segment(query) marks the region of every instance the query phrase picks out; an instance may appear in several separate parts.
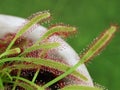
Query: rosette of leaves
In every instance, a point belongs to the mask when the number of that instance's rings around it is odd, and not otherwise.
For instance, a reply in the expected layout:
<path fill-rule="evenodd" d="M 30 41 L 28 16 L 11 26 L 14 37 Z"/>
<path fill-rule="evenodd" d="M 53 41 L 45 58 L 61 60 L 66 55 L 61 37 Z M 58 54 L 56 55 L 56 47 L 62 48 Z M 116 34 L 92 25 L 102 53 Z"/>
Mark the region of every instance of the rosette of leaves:
<path fill-rule="evenodd" d="M 54 35 L 60 36 L 64 38 L 76 32 L 76 28 L 71 26 L 60 24 L 49 27 L 47 32 L 39 38 L 39 40 L 35 42 L 25 37 L 24 36 L 25 33 L 32 27 L 36 24 L 44 22 L 49 20 L 50 16 L 51 16 L 49 12 L 45 11 L 47 12 L 42 12 L 32 15 L 32 17 L 27 20 L 25 24 L 19 29 L 17 33 L 10 33 L 6 35 L 2 38 L 0 40 L 0 90 L 50 90 L 54 90 L 58 89 L 65 90 L 102 90 L 104 89 L 95 86 L 93 87 L 80 85 L 71 80 L 72 77 L 72 80 L 80 80 L 77 78 L 81 78 L 79 79 L 87 82 L 88 78 L 76 70 L 79 66 L 86 62 L 90 60 L 100 52 L 106 46 L 113 36 L 116 31 L 117 26 L 112 26 L 107 30 L 100 35 L 83 55 L 81 55 L 81 59 L 78 63 L 71 67 L 63 62 L 58 62 L 57 60 L 53 60 L 47 57 L 48 51 L 52 50 L 55 48 L 60 46 L 60 42 L 49 42 L 49 38 Z"/>

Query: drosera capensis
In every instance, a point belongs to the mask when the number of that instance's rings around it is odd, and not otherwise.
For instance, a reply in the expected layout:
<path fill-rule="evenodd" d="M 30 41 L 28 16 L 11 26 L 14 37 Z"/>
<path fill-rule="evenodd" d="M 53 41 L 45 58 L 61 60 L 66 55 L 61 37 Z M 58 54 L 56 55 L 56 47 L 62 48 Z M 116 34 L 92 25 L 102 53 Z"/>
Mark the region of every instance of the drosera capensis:
<path fill-rule="evenodd" d="M 117 27 L 116 26 L 112 26 L 107 30 L 106 31 L 106 32 L 101 35 L 98 39 L 88 50 L 81 58 L 81 59 L 77 64 L 72 67 L 67 71 L 58 77 L 53 80 L 49 82 L 45 85 L 42 87 L 47 87 L 52 84 L 58 81 L 71 73 L 82 64 L 88 61 L 89 60 L 90 60 L 96 55 L 99 53 L 100 53 L 100 52 L 103 48 L 104 47 L 106 46 L 113 36 L 117 29 Z"/>
<path fill-rule="evenodd" d="M 25 20 L 20 18 L 9 16 L 4 15 L 0 15 L 0 28 L 2 32 L 1 31 L 0 38 L 0 90 L 35 90 L 59 90 L 57 89 L 66 90 L 71 90 L 75 89 L 84 90 L 102 90 L 104 89 L 94 86 L 91 78 L 84 64 L 85 63 L 94 58 L 106 46 L 113 36 L 117 29 L 117 26 L 112 25 L 109 29 L 102 33 L 98 38 L 81 57 L 81 60 L 79 57 L 73 49 L 62 39 L 59 37 L 66 37 L 71 34 L 76 32 L 76 28 L 74 27 L 62 24 L 52 25 L 48 30 L 45 28 L 37 24 L 43 22 L 49 19 L 51 15 L 48 11 L 44 11 L 46 12 L 40 12 L 36 14 L 32 15 L 22 27 L 20 27 L 21 24 L 25 22 Z M 31 33 L 26 34 L 24 34 L 32 28 L 36 23 L 38 27 L 30 32 Z M 8 20 L 5 19 L 7 18 Z M 18 29 L 19 26 L 19 31 Z"/>

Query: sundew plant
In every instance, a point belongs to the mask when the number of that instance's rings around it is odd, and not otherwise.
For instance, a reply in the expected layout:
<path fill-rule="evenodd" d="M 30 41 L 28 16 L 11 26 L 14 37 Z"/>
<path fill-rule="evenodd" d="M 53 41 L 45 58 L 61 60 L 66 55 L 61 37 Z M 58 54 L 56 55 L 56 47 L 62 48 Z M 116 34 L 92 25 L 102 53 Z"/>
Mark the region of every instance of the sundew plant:
<path fill-rule="evenodd" d="M 113 25 L 102 33 L 100 35 L 90 46 L 87 51 L 80 55 L 80 60 L 74 66 L 70 66 L 63 62 L 59 62 L 58 60 L 52 60 L 52 58 L 48 58 L 48 52 L 50 52 L 50 50 L 56 50 L 54 49 L 61 46 L 60 42 L 54 41 L 56 42 L 51 42 L 50 43 L 49 38 L 53 36 L 58 36 L 62 38 L 65 38 L 72 34 L 76 33 L 76 28 L 68 25 L 60 24 L 52 25 L 48 28 L 47 32 L 43 35 L 35 42 L 25 37 L 25 33 L 29 31 L 34 25 L 38 25 L 44 22 L 46 22 L 50 19 L 51 15 L 48 11 L 44 11 L 46 12 L 40 12 L 31 16 L 22 27 L 20 27 L 17 33 L 8 33 L 2 38 L 0 38 L 0 90 L 59 90 L 57 89 L 64 90 L 102 90 L 104 89 L 97 86 L 86 86 L 73 82 L 71 82 L 71 78 L 73 80 L 79 80 L 78 78 L 83 81 L 83 82 L 88 80 L 88 77 L 85 76 L 81 73 L 76 70 L 78 67 L 92 59 L 103 50 L 112 38 L 117 29 L 117 26 Z M 73 56 L 68 56 L 71 57 Z"/>

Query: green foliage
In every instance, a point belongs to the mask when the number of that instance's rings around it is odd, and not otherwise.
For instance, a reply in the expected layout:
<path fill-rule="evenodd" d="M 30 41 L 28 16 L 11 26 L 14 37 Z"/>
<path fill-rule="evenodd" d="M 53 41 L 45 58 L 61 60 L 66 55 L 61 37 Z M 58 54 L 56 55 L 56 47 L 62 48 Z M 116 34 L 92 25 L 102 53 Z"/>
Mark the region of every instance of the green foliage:
<path fill-rule="evenodd" d="M 33 81 L 30 81 L 24 78 L 20 77 L 20 75 L 19 75 L 21 71 L 20 70 L 17 76 L 12 76 L 11 77 L 10 72 L 16 69 L 21 70 L 26 68 L 27 69 L 31 68 L 35 68 L 35 66 L 39 66 L 40 67 L 41 65 L 46 66 L 57 69 L 58 70 L 64 72 L 66 71 L 71 67 L 64 64 L 51 60 L 46 60 L 40 57 L 41 58 L 35 58 L 23 57 L 28 53 L 37 50 L 41 49 L 44 50 L 42 51 L 47 50 L 60 46 L 60 44 L 56 42 L 54 43 L 46 43 L 40 44 L 41 42 L 42 41 L 57 33 L 57 34 L 64 35 L 65 33 L 68 34 L 70 32 L 74 32 L 76 29 L 73 27 L 61 25 L 57 25 L 53 27 L 52 27 L 34 44 L 33 45 L 22 52 L 21 51 L 19 47 L 11 49 L 17 39 L 21 37 L 28 29 L 38 22 L 40 22 L 50 17 L 50 13 L 49 12 L 45 12 L 41 13 L 38 13 L 31 18 L 30 21 L 29 21 L 21 28 L 20 29 L 8 46 L 5 51 L 0 55 L 0 59 L 1 69 L 2 70 L 0 74 L 1 74 L 1 80 L 0 88 L 4 88 L 3 83 L 13 83 L 14 85 L 12 90 L 15 90 L 16 85 L 21 86 L 26 89 L 25 85 L 26 87 L 29 84 L 38 90 L 44 89 L 34 83 L 35 79 L 36 79 L 39 72 L 39 68 L 36 72 L 32 80 Z M 79 77 L 84 80 L 87 80 L 87 78 L 83 75 L 76 71 L 75 71 L 71 74 L 77 77 Z M 8 62 L 9 63 L 14 62 L 14 64 L 9 66 L 3 67 L 4 64 Z M 32 64 L 24 65 L 24 62 L 28 62 Z M 11 55 L 16 55 L 14 54 L 18 54 L 17 56 L 9 57 Z M 24 81 L 21 83 L 18 81 L 20 80 Z M 23 85 L 24 83 L 28 83 L 27 84 Z M 18 61 L 22 63 L 17 63 Z M 14 82 L 13 79 L 16 79 Z M 3 81 L 2 83 L 2 79 Z M 61 34 L 62 33 L 64 34 Z M 5 78 L 6 77 L 8 78 Z"/>
<path fill-rule="evenodd" d="M 102 34 L 98 39 L 90 48 L 91 49 L 88 49 L 87 53 L 84 54 L 82 58 L 81 56 L 81 60 L 76 64 L 64 73 L 58 77 L 44 85 L 43 87 L 47 87 L 51 85 L 60 80 L 71 73 L 75 70 L 81 65 L 87 61 L 92 59 L 90 58 L 93 57 L 97 54 L 101 52 L 100 51 L 104 48 L 107 43 L 108 45 L 108 40 L 109 42 L 116 31 L 117 30 L 116 26 L 111 26 L 110 30 L 109 28 L 104 34 L 103 32 L 103 36 Z"/>
<path fill-rule="evenodd" d="M 20 30 L 19 31 L 9 45 L 6 50 L 9 50 L 12 46 L 16 40 L 18 38 L 28 30 L 29 30 L 29 28 L 33 26 L 35 24 L 41 21 L 46 20 L 48 20 L 46 19 L 50 17 L 50 13 L 46 12 L 41 12 L 43 13 L 38 13 L 33 17 L 32 18 L 32 19 L 25 24 L 24 27 L 20 28 L 22 29 Z"/>
<path fill-rule="evenodd" d="M 3 82 L 0 76 L 0 88 L 4 90 L 4 87 Z"/>
<path fill-rule="evenodd" d="M 51 60 L 47 59 L 33 58 L 18 57 L 12 57 L 14 58 L 9 58 L 1 59 L 0 63 L 4 63 L 9 61 L 13 62 L 11 61 L 18 61 L 25 62 L 23 61 L 28 62 L 41 66 L 41 65 L 53 68 L 64 72 L 68 70 L 70 67 L 70 66 L 64 64 Z M 80 73 L 76 71 L 75 71 L 71 74 L 73 75 L 80 78 L 84 80 L 87 80 L 87 78 L 83 75 Z M 25 66 L 23 65 L 19 65 L 19 67 L 17 63 L 16 66 L 14 63 L 14 68 L 11 67 L 13 66 L 10 66 L 7 68 L 12 70 L 13 69 L 24 69 L 26 67 L 27 68 L 25 64 Z M 32 66 L 27 67 L 30 68 L 32 68 Z M 34 68 L 34 65 L 33 66 Z"/>
<path fill-rule="evenodd" d="M 81 86 L 74 85 L 72 86 L 67 86 L 60 90 L 75 90 L 73 89 L 80 90 L 103 90 L 97 87 L 93 87 Z"/>
<path fill-rule="evenodd" d="M 114 34 L 116 30 L 116 26 L 113 26 L 105 32 L 103 34 L 88 50 L 87 53 L 85 53 L 79 62 L 72 67 L 66 65 L 62 63 L 54 61 L 55 60 L 49 60 L 42 57 L 36 58 L 32 58 L 26 57 L 27 54 L 33 51 L 41 49 L 44 51 L 60 46 L 60 44 L 56 42 L 52 43 L 43 43 L 42 45 L 42 41 L 48 39 L 50 36 L 55 35 L 65 36 L 70 34 L 76 31 L 76 28 L 74 27 L 63 25 L 57 25 L 50 28 L 49 29 L 36 43 L 31 46 L 21 53 L 21 51 L 19 47 L 11 49 L 15 43 L 16 40 L 20 37 L 31 27 L 35 24 L 44 20 L 50 17 L 50 13 L 48 12 L 42 12 L 44 13 L 39 13 L 34 16 L 20 29 L 6 49 L 0 56 L 0 71 L 1 69 L 0 76 L 0 88 L 2 88 L 3 90 L 4 86 L 3 83 L 13 83 L 13 90 L 15 90 L 16 86 L 17 85 L 29 90 L 32 88 L 36 88 L 38 90 L 42 90 L 52 85 L 58 81 L 64 78 L 69 75 L 72 75 L 84 80 L 87 80 L 87 77 L 76 71 L 77 68 L 85 62 L 91 59 L 91 57 L 92 57 L 96 56 L 94 55 L 100 53 L 101 49 L 105 46 Z M 58 76 L 58 77 L 44 85 L 42 87 L 34 83 L 35 79 L 36 79 L 39 72 L 40 65 L 41 67 L 42 65 L 45 66 L 56 69 L 59 71 L 65 72 L 64 73 Z M 24 68 L 28 69 L 31 68 L 35 68 L 36 65 L 37 66 L 39 66 L 39 68 L 37 67 L 37 70 L 32 80 L 33 81 L 30 81 L 24 78 L 20 77 L 21 70 Z M 66 87 L 62 89 L 65 90 L 69 88 L 72 90 L 73 88 L 77 88 L 83 90 L 102 90 L 98 88 L 85 87 L 83 86 L 69 86 L 71 87 Z M 11 76 L 10 72 L 15 69 L 19 69 L 19 73 L 17 73 L 17 76 Z M 3 66 L 7 63 L 12 63 L 12 62 L 14 63 L 12 67 L 12 65 Z M 30 63 L 30 65 L 24 65 L 24 62 Z M 15 54 L 19 54 L 21 55 L 13 56 L 9 56 Z M 28 86 L 28 88 L 25 87 Z"/>
<path fill-rule="evenodd" d="M 22 56 L 27 53 L 33 51 L 41 49 L 48 49 L 46 50 L 50 49 L 60 46 L 60 44 L 56 42 L 54 43 L 48 43 L 37 45 L 32 46 L 28 48 L 22 53 L 19 55 Z"/>
<path fill-rule="evenodd" d="M 77 34 L 74 38 L 71 38 L 67 39 L 67 41 L 74 49 L 77 53 L 83 52 L 83 47 L 85 50 L 86 44 L 87 46 L 92 39 L 93 39 L 103 30 L 109 27 L 109 25 L 118 23 L 117 24 L 119 25 L 120 23 L 120 11 L 119 6 L 120 0 L 109 0 L 111 1 L 105 0 L 75 0 L 77 1 L 73 0 L 1 0 L 0 5 L 0 12 L 1 14 L 5 14 L 22 17 L 25 18 L 34 13 L 38 11 L 46 10 L 50 10 L 52 13 L 55 19 L 53 19 L 53 22 L 62 22 L 67 23 L 71 25 L 75 25 L 78 29 L 79 30 Z M 99 55 L 101 56 L 97 56 L 92 63 L 93 64 L 87 64 L 87 67 L 94 81 L 104 86 L 109 90 L 119 90 L 120 86 L 120 80 L 118 79 L 120 75 L 119 69 L 120 67 L 120 47 L 119 49 L 120 43 L 119 45 L 120 37 L 120 33 L 118 32 L 115 36 L 114 40 L 109 44 L 107 48 L 104 49 L 106 50 Z"/>
<path fill-rule="evenodd" d="M 0 55 L 0 58 L 2 58 L 2 57 L 11 55 L 18 54 L 21 52 L 20 48 L 15 48 L 10 50 L 9 50 L 5 52 Z"/>

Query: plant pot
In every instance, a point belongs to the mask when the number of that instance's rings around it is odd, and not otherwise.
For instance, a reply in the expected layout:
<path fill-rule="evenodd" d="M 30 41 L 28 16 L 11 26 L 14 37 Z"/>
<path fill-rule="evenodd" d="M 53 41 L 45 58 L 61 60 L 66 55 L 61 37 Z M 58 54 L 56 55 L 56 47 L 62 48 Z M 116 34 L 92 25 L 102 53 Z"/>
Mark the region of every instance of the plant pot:
<path fill-rule="evenodd" d="M 56 60 L 58 59 L 63 61 L 60 62 L 63 62 L 71 66 L 75 65 L 80 59 L 79 55 L 75 52 L 71 46 L 64 41 L 64 40 L 57 36 L 53 36 L 49 39 L 49 41 L 53 42 L 57 40 L 57 43 L 58 41 L 61 45 L 61 46 L 56 48 L 54 51 L 55 52 L 51 52 L 49 53 L 49 57 L 53 56 L 52 55 L 56 56 Z M 14 33 L 18 31 L 18 30 L 26 21 L 25 19 L 13 16 L 5 15 L 0 15 L 0 38 L 4 37 L 7 33 Z M 38 40 L 47 30 L 45 27 L 39 25 L 39 26 L 36 27 L 31 29 L 30 31 L 25 34 L 25 38 L 26 37 L 33 41 L 34 42 Z M 93 86 L 93 83 L 91 78 L 87 70 L 87 69 L 83 63 L 82 65 L 77 68 L 77 71 L 81 73 L 88 78 L 88 81 L 81 81 L 83 82 L 79 81 L 80 86 L 81 85 L 90 86 Z"/>

